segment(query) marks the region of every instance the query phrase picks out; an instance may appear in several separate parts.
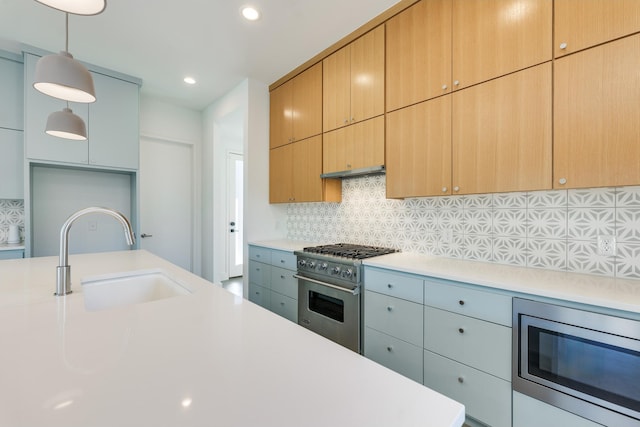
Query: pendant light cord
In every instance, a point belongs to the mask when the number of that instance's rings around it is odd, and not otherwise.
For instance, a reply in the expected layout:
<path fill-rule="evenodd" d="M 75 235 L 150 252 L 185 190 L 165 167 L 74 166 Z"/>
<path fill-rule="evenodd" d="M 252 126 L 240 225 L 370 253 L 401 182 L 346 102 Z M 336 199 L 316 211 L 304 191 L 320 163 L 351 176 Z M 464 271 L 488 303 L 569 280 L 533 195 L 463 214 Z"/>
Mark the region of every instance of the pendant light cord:
<path fill-rule="evenodd" d="M 68 52 L 69 50 L 68 46 L 69 34 L 69 12 L 65 13 L 66 18 L 65 33 L 65 52 Z"/>

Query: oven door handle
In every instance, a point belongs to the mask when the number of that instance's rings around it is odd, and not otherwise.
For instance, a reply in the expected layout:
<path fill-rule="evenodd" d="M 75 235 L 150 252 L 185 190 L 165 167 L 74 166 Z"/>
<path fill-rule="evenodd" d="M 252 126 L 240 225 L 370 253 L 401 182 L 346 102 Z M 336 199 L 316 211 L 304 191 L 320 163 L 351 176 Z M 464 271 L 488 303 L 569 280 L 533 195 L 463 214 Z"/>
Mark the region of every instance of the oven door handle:
<path fill-rule="evenodd" d="M 293 277 L 298 279 L 307 281 L 341 291 L 354 295 L 358 295 L 360 292 L 360 288 L 361 287 L 357 286 L 353 289 L 349 289 L 338 286 L 321 281 L 314 279 L 298 275 L 299 274 L 294 274 Z"/>

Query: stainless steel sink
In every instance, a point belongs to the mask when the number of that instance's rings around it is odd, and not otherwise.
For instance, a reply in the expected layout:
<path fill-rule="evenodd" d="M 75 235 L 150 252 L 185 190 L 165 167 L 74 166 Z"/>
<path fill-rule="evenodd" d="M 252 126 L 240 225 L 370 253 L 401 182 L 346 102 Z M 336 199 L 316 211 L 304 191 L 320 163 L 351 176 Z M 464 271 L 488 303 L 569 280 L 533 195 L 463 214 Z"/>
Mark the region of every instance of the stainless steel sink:
<path fill-rule="evenodd" d="M 91 277 L 80 280 L 84 298 L 85 308 L 90 311 L 106 310 L 118 307 L 149 302 L 179 296 L 190 295 L 191 291 L 161 270 L 145 270 L 102 276 Z"/>

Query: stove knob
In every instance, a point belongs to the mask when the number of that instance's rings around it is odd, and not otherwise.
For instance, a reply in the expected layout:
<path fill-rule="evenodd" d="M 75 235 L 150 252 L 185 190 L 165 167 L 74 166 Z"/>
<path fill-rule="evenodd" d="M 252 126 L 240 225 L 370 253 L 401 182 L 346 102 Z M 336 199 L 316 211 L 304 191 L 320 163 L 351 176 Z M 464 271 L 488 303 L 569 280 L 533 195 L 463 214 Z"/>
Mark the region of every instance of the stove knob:
<path fill-rule="evenodd" d="M 308 265 L 309 268 L 311 269 L 315 269 L 316 265 L 316 262 L 314 261 L 310 261 Z"/>
<path fill-rule="evenodd" d="M 335 275 L 339 275 L 341 271 L 340 267 L 338 266 L 334 267 L 331 271 L 331 273 Z"/>
<path fill-rule="evenodd" d="M 350 268 L 342 272 L 342 276 L 346 278 L 350 278 L 353 274 L 353 270 Z"/>
<path fill-rule="evenodd" d="M 298 261 L 298 266 L 304 268 L 307 264 L 306 260 L 302 259 Z"/>
<path fill-rule="evenodd" d="M 319 269 L 321 270 L 325 270 L 325 272 L 328 268 L 328 264 L 325 262 L 323 262 L 323 263 L 319 265 Z"/>

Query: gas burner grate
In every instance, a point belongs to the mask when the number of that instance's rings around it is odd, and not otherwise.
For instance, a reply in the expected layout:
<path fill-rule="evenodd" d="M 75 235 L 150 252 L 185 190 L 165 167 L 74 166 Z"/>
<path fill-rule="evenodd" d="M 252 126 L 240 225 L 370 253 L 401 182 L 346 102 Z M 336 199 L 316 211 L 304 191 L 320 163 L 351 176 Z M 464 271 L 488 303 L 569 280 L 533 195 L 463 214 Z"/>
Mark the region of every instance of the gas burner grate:
<path fill-rule="evenodd" d="M 397 252 L 400 250 L 390 248 L 342 243 L 338 243 L 336 244 L 324 245 L 313 247 L 308 247 L 303 249 L 304 252 L 317 254 L 328 255 L 352 259 L 364 259 L 381 255 Z"/>

